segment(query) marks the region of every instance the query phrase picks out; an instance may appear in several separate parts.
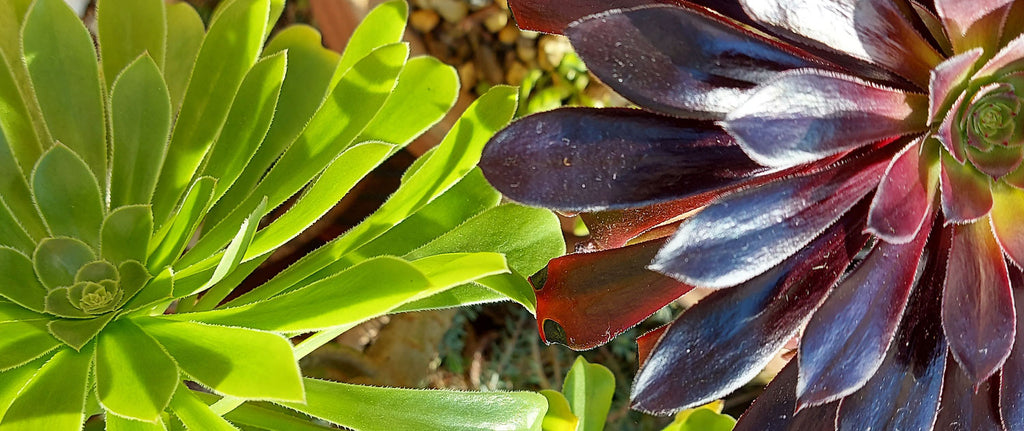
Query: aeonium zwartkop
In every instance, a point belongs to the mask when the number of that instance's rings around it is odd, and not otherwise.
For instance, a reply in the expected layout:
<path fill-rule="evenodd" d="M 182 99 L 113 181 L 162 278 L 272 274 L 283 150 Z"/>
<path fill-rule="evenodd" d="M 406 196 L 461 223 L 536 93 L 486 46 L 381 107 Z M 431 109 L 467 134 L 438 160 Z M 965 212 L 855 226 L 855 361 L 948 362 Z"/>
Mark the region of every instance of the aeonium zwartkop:
<path fill-rule="evenodd" d="M 560 109 L 523 118 L 493 137 L 481 163 L 488 179 L 513 200 L 563 211 L 582 212 L 594 235 L 588 250 L 551 261 L 537 288 L 539 325 L 546 339 L 584 350 L 605 342 L 697 285 L 716 290 L 672 323 L 637 340 L 645 357 L 631 395 L 636 409 L 664 414 L 719 399 L 752 378 L 793 336 L 801 335 L 798 354 L 739 421 L 738 429 L 819 429 L 834 418 L 836 429 L 1022 429 L 1024 422 L 1024 335 L 1016 329 L 1024 299 L 1024 222 L 1024 127 L 1021 106 L 1024 88 L 1024 2 L 937 0 L 925 3 L 885 0 L 668 0 L 573 1 L 510 0 L 520 27 L 566 34 L 594 74 L 643 109 Z"/>

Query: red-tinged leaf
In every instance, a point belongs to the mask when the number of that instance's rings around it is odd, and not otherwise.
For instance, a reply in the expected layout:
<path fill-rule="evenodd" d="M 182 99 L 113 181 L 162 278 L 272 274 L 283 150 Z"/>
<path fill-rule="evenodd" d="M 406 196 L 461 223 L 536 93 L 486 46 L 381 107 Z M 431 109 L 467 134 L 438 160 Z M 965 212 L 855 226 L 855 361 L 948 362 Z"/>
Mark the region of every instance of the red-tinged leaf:
<path fill-rule="evenodd" d="M 480 165 L 488 181 L 507 196 L 521 203 L 567 211 L 587 211 L 635 206 L 684 198 L 736 184 L 766 169 L 748 158 L 727 133 L 709 122 L 678 119 L 656 115 L 633 109 L 566 108 L 536 114 L 519 120 L 495 135 L 485 147 Z"/>
<path fill-rule="evenodd" d="M 1015 38 L 1008 43 L 981 67 L 975 74 L 975 78 L 985 78 L 1009 70 L 1018 70 L 1024 61 L 1024 35 Z"/>
<path fill-rule="evenodd" d="M 643 411 L 661 414 L 704 404 L 728 394 L 754 377 L 795 334 L 820 304 L 869 237 L 863 233 L 863 223 L 868 201 L 864 201 L 802 250 L 771 270 L 741 285 L 715 292 L 696 304 L 668 326 L 639 370 L 632 391 L 633 406 Z"/>
<path fill-rule="evenodd" d="M 969 79 L 976 63 L 983 53 L 983 49 L 977 48 L 959 54 L 944 61 L 931 71 L 929 86 L 929 108 L 928 125 L 940 120 L 939 115 L 946 112 L 966 86 L 967 80 Z"/>
<path fill-rule="evenodd" d="M 641 367 L 643 366 L 656 344 L 668 329 L 671 324 L 666 324 L 645 333 L 640 336 L 636 339 L 637 344 L 638 362 Z"/>
<path fill-rule="evenodd" d="M 1000 376 L 1000 414 L 1003 424 L 1007 431 L 1019 431 L 1024 430 L 1024 331 L 1017 331 L 1015 335 L 1014 348 L 1001 369 Z M 1016 323 L 1018 328 L 1024 326 L 1024 275 L 1019 268 L 1008 264 L 1010 282 L 1012 287 L 1016 312 Z"/>
<path fill-rule="evenodd" d="M 902 145 L 890 145 L 861 156 L 852 155 L 832 168 L 747 189 L 725 196 L 682 222 L 672 239 L 658 254 L 652 268 L 694 286 L 716 288 L 735 286 L 764 272 L 802 248 L 876 187 L 889 159 Z"/>
<path fill-rule="evenodd" d="M 585 18 L 570 25 L 565 32 L 590 71 L 624 97 L 645 108 L 667 114 L 686 118 L 719 119 L 742 104 L 749 96 L 749 89 L 782 70 L 824 66 L 820 60 L 811 60 L 811 55 L 754 33 L 735 23 L 701 10 L 665 5 L 656 5 L 626 10 L 615 10 Z"/>
<path fill-rule="evenodd" d="M 797 364 L 795 360 L 787 364 L 739 419 L 733 431 L 821 431 L 833 429 L 839 403 L 833 403 L 796 410 L 795 390 L 797 378 Z"/>
<path fill-rule="evenodd" d="M 1008 257 L 1019 267 L 1024 267 L 1024 225 L 1021 221 L 1020 216 L 1024 211 L 1024 191 L 998 181 L 993 187 L 993 205 L 990 216 L 993 231 L 999 244 Z"/>
<path fill-rule="evenodd" d="M 957 121 L 965 107 L 966 92 L 961 92 L 947 112 L 945 117 L 939 125 L 934 136 L 952 156 L 952 158 L 961 164 L 966 162 L 966 153 L 964 150 L 966 139 Z"/>
<path fill-rule="evenodd" d="M 559 33 L 571 23 L 585 16 L 613 9 L 623 9 L 647 5 L 664 4 L 687 5 L 687 1 L 681 0 L 562 0 L 558 1 L 538 0 L 510 0 L 508 3 L 512 11 L 518 26 L 523 29 L 552 33 Z M 708 7 L 731 18 L 747 23 L 753 23 L 743 11 L 737 0 L 690 0 L 689 3 Z"/>
<path fill-rule="evenodd" d="M 983 152 L 971 146 L 966 147 L 966 152 L 967 158 L 975 168 L 993 178 L 999 178 L 1012 172 L 1019 167 L 1024 159 L 1024 148 L 1018 147 L 1004 147 L 996 145 L 987 151 Z"/>
<path fill-rule="evenodd" d="M 868 218 L 867 229 L 886 242 L 895 243 L 904 243 L 916 236 L 932 212 L 932 205 L 938 181 L 938 166 L 934 151 L 922 155 L 922 139 L 918 138 L 893 158 L 880 182 L 872 203 Z M 932 151 L 936 147 L 928 146 Z M 920 163 L 924 157 L 924 164 Z"/>
<path fill-rule="evenodd" d="M 999 396 L 998 391 L 998 376 L 994 376 L 990 379 L 976 383 L 961 369 L 953 358 L 948 356 L 941 398 L 941 405 L 933 428 L 938 431 L 952 430 L 989 431 L 1002 431 L 998 407 Z"/>
<path fill-rule="evenodd" d="M 756 21 L 772 28 L 778 33 L 815 47 L 841 53 L 881 66 L 902 76 L 922 88 L 927 88 L 929 71 L 942 61 L 942 57 L 906 19 L 897 2 L 886 0 L 837 0 L 826 2 L 815 0 L 741 0 L 747 13 Z"/>
<path fill-rule="evenodd" d="M 942 20 L 954 48 L 959 53 L 975 47 L 980 47 L 987 50 L 993 49 L 999 41 L 1000 33 L 997 29 L 1001 28 L 1004 24 L 1007 13 L 1013 0 L 974 0 L 967 2 L 960 0 L 935 0 L 934 4 L 938 14 Z"/>
<path fill-rule="evenodd" d="M 915 239 L 905 244 L 893 244 L 879 240 L 859 266 L 837 286 L 810 320 L 804 330 L 799 353 L 800 366 L 797 393 L 800 405 L 818 405 L 835 401 L 860 389 L 871 377 L 882 363 L 904 311 L 930 230 L 922 229 Z"/>
<path fill-rule="evenodd" d="M 556 342 L 577 350 L 591 349 L 608 342 L 614 337 L 639 323 L 692 288 L 671 278 L 646 269 L 647 265 L 664 242 L 664 238 L 621 248 L 589 253 L 570 254 L 551 260 L 546 269 L 546 279 L 536 292 L 538 325 L 545 342 Z M 623 306 L 623 300 L 629 300 L 629 306 Z"/>
<path fill-rule="evenodd" d="M 941 178 L 940 182 L 942 211 L 948 221 L 955 223 L 965 223 L 977 220 L 989 213 L 993 204 L 993 200 L 989 177 L 983 174 L 969 164 L 961 164 L 957 162 L 947 153 L 943 153 L 941 157 Z"/>
<path fill-rule="evenodd" d="M 1006 264 L 1001 249 L 995 239 L 987 218 L 970 224 L 954 226 L 943 294 L 942 323 L 953 356 L 975 384 L 979 385 L 999 369 L 1009 354 L 1015 337 L 1015 311 Z"/>
<path fill-rule="evenodd" d="M 836 431 L 883 430 L 929 430 L 936 417 L 946 361 L 947 347 L 940 322 L 942 285 L 945 275 L 946 253 L 929 253 L 926 265 L 909 301 L 900 326 L 895 338 L 879 368 L 863 387 L 840 402 Z M 927 250 L 948 250 L 951 230 L 936 222 L 932 238 L 927 246 Z"/>
<path fill-rule="evenodd" d="M 755 161 L 768 166 L 790 166 L 815 161 L 831 155 L 923 130 L 926 126 L 927 96 L 877 86 L 850 76 L 812 69 L 801 69 L 778 74 L 752 91 L 752 96 L 736 109 L 727 115 L 722 125 Z"/>
<path fill-rule="evenodd" d="M 1024 164 L 1020 166 L 1012 172 L 1001 178 L 999 180 L 1016 188 L 1020 189 L 1024 189 Z"/>

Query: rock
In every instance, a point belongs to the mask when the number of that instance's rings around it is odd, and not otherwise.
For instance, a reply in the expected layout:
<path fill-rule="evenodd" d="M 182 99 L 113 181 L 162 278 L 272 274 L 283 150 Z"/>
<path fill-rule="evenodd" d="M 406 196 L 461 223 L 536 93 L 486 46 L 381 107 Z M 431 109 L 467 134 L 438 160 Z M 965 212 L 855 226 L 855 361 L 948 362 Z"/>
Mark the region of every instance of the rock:
<path fill-rule="evenodd" d="M 458 0 L 433 0 L 433 9 L 446 21 L 452 23 L 458 23 L 467 16 L 469 8 L 465 2 Z"/>
<path fill-rule="evenodd" d="M 410 25 L 416 30 L 422 33 L 428 33 L 436 27 L 440 21 L 440 17 L 435 11 L 427 9 L 419 9 L 411 13 L 409 19 Z"/>
<path fill-rule="evenodd" d="M 499 9 L 492 10 L 484 19 L 483 23 L 488 32 L 493 33 L 498 33 L 508 25 L 508 17 L 507 13 Z"/>
<path fill-rule="evenodd" d="M 507 69 L 505 76 L 506 83 L 513 85 L 520 85 L 528 73 L 530 71 L 521 62 L 513 62 Z"/>
<path fill-rule="evenodd" d="M 553 71 L 561 62 L 563 57 L 572 50 L 571 45 L 565 36 L 545 35 L 538 40 L 538 52 L 539 50 L 538 60 L 540 67 L 549 71 Z"/>
<path fill-rule="evenodd" d="M 519 37 L 519 32 L 517 28 L 514 24 L 508 24 L 498 32 L 498 40 L 507 45 L 510 45 L 516 42 Z"/>

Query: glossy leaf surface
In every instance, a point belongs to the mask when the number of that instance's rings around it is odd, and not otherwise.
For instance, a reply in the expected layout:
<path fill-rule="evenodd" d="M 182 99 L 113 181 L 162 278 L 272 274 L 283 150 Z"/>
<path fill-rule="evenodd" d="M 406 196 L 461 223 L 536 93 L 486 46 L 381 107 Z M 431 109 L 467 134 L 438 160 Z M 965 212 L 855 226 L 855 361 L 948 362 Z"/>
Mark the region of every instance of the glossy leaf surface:
<path fill-rule="evenodd" d="M 895 244 L 879 241 L 858 266 L 837 286 L 811 318 L 803 332 L 799 353 L 799 375 L 797 392 L 801 405 L 818 405 L 837 400 L 857 390 L 873 375 L 885 356 L 901 319 L 915 279 L 921 257 L 930 229 L 921 229 L 916 238 L 905 244 Z"/>
<path fill-rule="evenodd" d="M 540 394 L 524 392 L 472 392 L 438 391 L 363 386 L 308 379 L 304 379 L 306 390 L 306 403 L 281 403 L 291 408 L 333 423 L 359 429 L 386 429 L 398 431 L 415 431 L 427 429 L 443 429 L 457 431 L 503 429 L 540 431 L 543 417 L 547 407 L 546 399 Z M 379 409 L 383 405 L 392 406 L 386 410 Z"/>
<path fill-rule="evenodd" d="M 950 221 L 958 223 L 973 222 L 988 214 L 992 207 L 993 201 L 989 177 L 976 170 L 970 163 L 964 164 L 958 163 L 949 155 L 943 152 L 941 164 L 941 202 L 944 216 Z"/>
<path fill-rule="evenodd" d="M 885 241 L 893 243 L 904 243 L 912 240 L 926 224 L 933 212 L 932 204 L 939 180 L 939 167 L 936 159 L 921 154 L 922 147 L 921 140 L 916 140 L 894 157 L 882 178 L 876 191 L 868 217 L 868 230 Z M 929 145 L 927 151 L 935 150 L 934 146 Z"/>
<path fill-rule="evenodd" d="M 797 411 L 796 389 L 798 369 L 796 361 L 792 361 L 785 366 L 760 395 L 738 420 L 734 431 L 780 431 L 803 430 L 831 430 L 837 414 L 838 403 L 831 403 L 819 406 L 805 408 Z"/>
<path fill-rule="evenodd" d="M 741 106 L 749 96 L 749 89 L 783 70 L 817 66 L 821 63 L 810 59 L 808 54 L 752 32 L 736 24 L 699 10 L 666 5 L 612 11 L 582 19 L 569 25 L 565 32 L 590 71 L 624 97 L 647 109 L 684 118 L 720 119 L 727 113 Z"/>
<path fill-rule="evenodd" d="M 831 288 L 869 238 L 861 231 L 868 202 L 864 201 L 809 245 L 779 265 L 747 282 L 731 288 L 714 292 L 685 312 L 665 329 L 664 335 L 650 334 L 645 336 L 642 346 L 646 351 L 651 339 L 657 340 L 639 371 L 632 392 L 633 407 L 646 411 L 665 413 L 701 405 L 722 397 L 754 377 L 801 327 L 825 298 Z"/>
<path fill-rule="evenodd" d="M 942 393 L 942 404 L 937 416 L 934 429 L 939 430 L 951 430 L 958 429 L 982 431 L 997 431 L 1003 429 L 1000 418 L 998 406 L 999 394 L 998 376 L 976 383 L 972 377 L 964 372 L 952 355 L 948 356 Z"/>
<path fill-rule="evenodd" d="M 1009 354 L 1015 337 L 1015 313 L 1011 288 L 1006 263 L 1001 250 L 993 235 L 987 218 L 970 224 L 954 226 L 943 295 L 942 322 L 953 356 L 972 380 L 979 385 L 997 371 Z"/>
<path fill-rule="evenodd" d="M 748 280 L 772 267 L 802 248 L 876 186 L 888 161 L 888 151 L 879 149 L 868 156 L 850 158 L 847 162 L 823 171 L 778 181 L 760 187 L 748 189 L 726 196 L 684 221 L 668 244 L 658 254 L 652 268 L 695 286 L 717 288 L 733 286 Z"/>
<path fill-rule="evenodd" d="M 765 169 L 750 159 L 723 130 L 707 122 L 674 119 L 631 109 L 566 108 L 542 113 L 521 119 L 496 134 L 484 149 L 481 166 L 489 181 L 510 198 L 526 204 L 568 211 L 588 211 L 636 206 L 691 196 L 732 185 Z"/>
<path fill-rule="evenodd" d="M 606 343 L 619 334 L 634 326 L 667 304 L 689 291 L 693 287 L 645 268 L 666 240 L 657 240 L 620 248 L 588 253 L 571 254 L 550 260 L 543 276 L 534 281 L 544 283 L 535 286 L 538 305 L 537 320 L 544 341 L 561 343 L 578 350 L 590 349 Z M 622 301 L 628 299 L 630 307 L 622 307 Z"/>

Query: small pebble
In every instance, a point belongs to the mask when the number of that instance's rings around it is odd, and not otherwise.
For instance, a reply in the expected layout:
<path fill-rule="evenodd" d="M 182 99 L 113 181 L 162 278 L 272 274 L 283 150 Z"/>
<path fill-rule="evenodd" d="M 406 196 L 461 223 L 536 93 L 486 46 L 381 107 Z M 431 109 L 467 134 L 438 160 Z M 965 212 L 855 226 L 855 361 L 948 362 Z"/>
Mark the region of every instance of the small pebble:
<path fill-rule="evenodd" d="M 509 23 L 503 28 L 498 32 L 498 40 L 507 45 L 513 44 L 519 37 L 519 32 L 514 24 Z"/>
<path fill-rule="evenodd" d="M 409 18 L 410 24 L 414 29 L 422 33 L 427 33 L 434 29 L 438 24 L 440 20 L 440 16 L 435 11 L 427 9 L 419 9 L 411 13 Z"/>
<path fill-rule="evenodd" d="M 542 54 L 538 56 L 539 66 L 546 70 L 553 71 L 561 62 L 563 57 L 572 50 L 571 45 L 565 37 L 550 35 L 543 35 L 538 42 L 538 51 Z"/>
<path fill-rule="evenodd" d="M 493 33 L 498 33 L 505 28 L 508 23 L 508 16 L 504 11 L 498 10 L 494 10 L 485 17 L 483 23 L 488 32 Z"/>
<path fill-rule="evenodd" d="M 462 83 L 462 88 L 467 89 L 475 87 L 478 80 L 475 64 L 471 61 L 469 61 L 461 65 L 458 69 L 458 74 L 460 78 L 460 82 Z"/>
<path fill-rule="evenodd" d="M 468 12 L 468 6 L 465 2 L 458 0 L 433 0 L 433 9 L 446 21 L 452 23 L 457 23 L 467 16 Z"/>
<path fill-rule="evenodd" d="M 530 72 L 522 63 L 518 62 L 514 62 L 508 67 L 505 76 L 505 80 L 507 84 L 514 85 L 520 85 L 525 77 Z"/>

